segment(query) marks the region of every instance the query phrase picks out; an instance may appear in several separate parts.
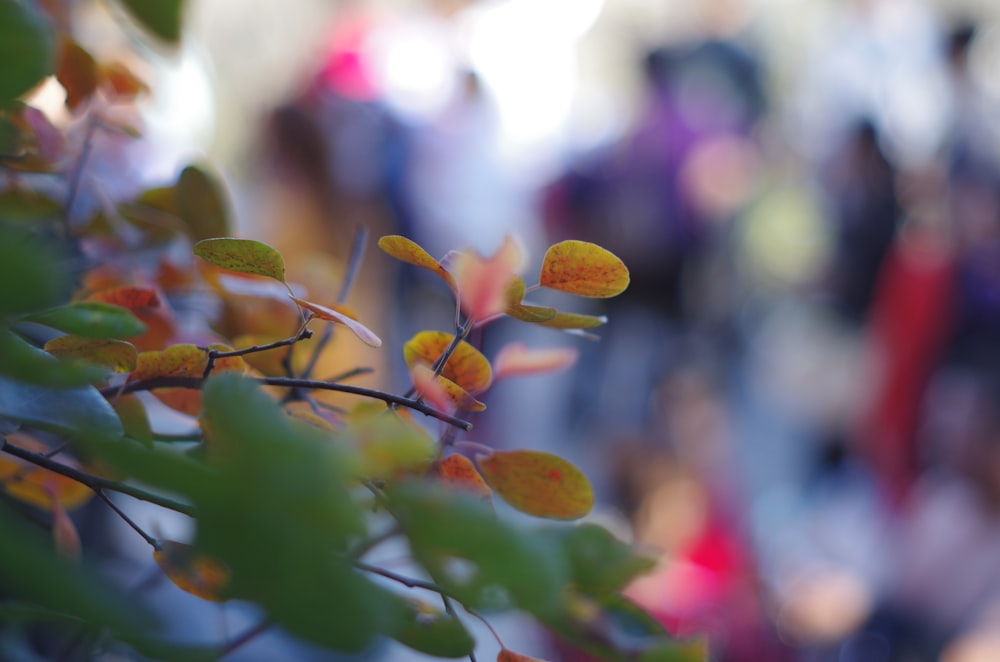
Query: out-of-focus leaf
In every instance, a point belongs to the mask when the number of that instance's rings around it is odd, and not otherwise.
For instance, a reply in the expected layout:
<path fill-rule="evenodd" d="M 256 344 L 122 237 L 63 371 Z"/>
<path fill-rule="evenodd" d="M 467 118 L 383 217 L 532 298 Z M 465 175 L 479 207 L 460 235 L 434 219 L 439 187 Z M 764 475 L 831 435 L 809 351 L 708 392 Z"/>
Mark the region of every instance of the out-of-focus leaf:
<path fill-rule="evenodd" d="M 268 277 L 285 282 L 285 269 L 283 257 L 276 249 L 262 242 L 246 239 L 226 238 L 202 239 L 193 248 L 194 254 L 210 263 L 227 270 Z"/>
<path fill-rule="evenodd" d="M 195 166 L 187 166 L 181 173 L 176 186 L 176 199 L 177 211 L 186 224 L 193 239 L 197 240 L 224 237 L 229 233 L 229 215 L 223 186 L 214 177 L 204 170 Z"/>
<path fill-rule="evenodd" d="M 431 464 L 436 450 L 434 440 L 422 429 L 405 421 L 392 410 L 377 402 L 357 404 L 345 417 L 346 426 L 339 432 L 358 452 L 363 462 L 361 472 L 363 476 L 371 478 L 390 478 L 401 472 L 422 472 Z"/>
<path fill-rule="evenodd" d="M 107 372 L 103 367 L 70 358 L 57 358 L 31 345 L 10 331 L 0 328 L 0 356 L 3 360 L 0 364 L 0 373 L 27 383 L 55 387 L 69 387 L 93 384 L 105 378 Z"/>
<path fill-rule="evenodd" d="M 454 262 L 451 272 L 458 289 L 461 306 L 471 321 L 483 320 L 503 312 L 507 306 L 507 296 L 510 285 L 522 263 L 523 257 L 520 246 L 511 236 L 507 236 L 495 254 L 487 258 L 472 249 L 459 253 Z"/>
<path fill-rule="evenodd" d="M 103 302 L 125 308 L 134 311 L 145 308 L 155 308 L 161 305 L 160 297 L 154 289 L 129 286 L 119 286 L 97 291 L 87 297 L 89 301 Z"/>
<path fill-rule="evenodd" d="M 616 296 L 626 289 L 630 281 L 628 269 L 620 259 L 609 251 L 595 244 L 576 240 L 568 240 L 552 245 L 545 254 L 540 274 L 540 284 L 544 287 L 587 297 L 604 298 Z"/>
<path fill-rule="evenodd" d="M 475 641 L 459 620 L 421 601 L 400 599 L 407 619 L 401 629 L 391 635 L 397 641 L 419 652 L 437 657 L 450 658 L 458 658 L 467 657 L 475 648 Z"/>
<path fill-rule="evenodd" d="M 53 517 L 52 530 L 53 540 L 57 553 L 63 558 L 74 563 L 80 563 L 82 548 L 79 533 L 74 523 L 57 497 L 53 495 L 52 512 Z"/>
<path fill-rule="evenodd" d="M 127 308 L 147 327 L 146 333 L 131 338 L 130 342 L 139 350 L 161 349 L 176 333 L 176 322 L 170 309 L 163 301 L 155 289 L 146 287 L 124 286 L 115 286 L 94 292 L 86 298 L 90 301 L 100 301 Z"/>
<path fill-rule="evenodd" d="M 578 351 L 573 348 L 558 348 L 532 349 L 520 343 L 513 342 L 502 347 L 495 358 L 493 364 L 496 379 L 513 376 L 546 373 L 564 369 L 573 365 L 578 357 Z"/>
<path fill-rule="evenodd" d="M 82 103 L 91 97 L 98 87 L 98 72 L 96 63 L 91 54 L 75 42 L 67 38 L 63 38 L 60 43 L 55 72 L 57 79 L 66 91 L 66 105 L 70 110 L 74 110 Z"/>
<path fill-rule="evenodd" d="M 492 381 L 492 370 L 486 358 L 470 344 L 463 340 L 446 363 L 441 373 L 445 378 L 453 382 L 463 389 L 473 394 L 478 393 L 488 388 Z M 404 359 L 407 365 L 411 367 L 418 362 L 434 364 L 452 342 L 454 335 L 445 332 L 435 331 L 421 331 L 406 342 L 403 349 Z"/>
<path fill-rule="evenodd" d="M 119 0 L 140 23 L 150 32 L 168 42 L 175 43 L 179 41 L 182 16 L 183 0 Z"/>
<path fill-rule="evenodd" d="M 578 519 L 590 511 L 594 502 L 593 490 L 585 475 L 576 467 L 561 457 L 540 451 L 524 450 L 498 451 L 477 458 L 478 467 L 486 481 L 495 492 L 509 504 L 520 511 L 539 517 L 566 520 Z"/>
<path fill-rule="evenodd" d="M 46 343 L 44 347 L 45 351 L 55 356 L 72 358 L 109 367 L 115 372 L 124 373 L 130 373 L 136 369 L 137 361 L 137 349 L 131 344 L 124 341 L 109 339 L 99 339 L 81 338 L 77 336 L 67 335 L 55 338 Z"/>
<path fill-rule="evenodd" d="M 72 439 L 116 441 L 122 437 L 123 432 L 121 424 L 113 409 L 97 390 L 90 386 L 78 388 L 54 388 L 32 385 L 0 377 L 0 416 L 24 424 L 60 433 Z"/>
<path fill-rule="evenodd" d="M 492 502 L 492 491 L 480 475 L 473 462 L 463 455 L 453 454 L 437 463 L 436 473 L 442 484 L 452 489 L 456 489 L 467 493 L 473 496 Z"/>
<path fill-rule="evenodd" d="M 514 652 L 505 648 L 500 650 L 496 658 L 497 662 L 547 662 L 539 658 L 532 657 Z"/>
<path fill-rule="evenodd" d="M 536 322 L 542 326 L 559 329 L 588 329 L 597 327 L 607 323 L 607 316 L 595 316 L 573 313 L 558 312 L 553 318 Z"/>
<path fill-rule="evenodd" d="M 192 344 L 177 344 L 160 351 L 154 350 L 143 352 L 138 355 L 136 369 L 129 377 L 129 381 L 139 381 L 164 377 L 176 377 L 201 378 L 208 364 L 208 352 Z M 195 389 L 185 388 L 164 388 L 153 390 L 154 395 L 170 407 L 196 417 L 201 412 L 201 392 Z M 213 372 L 236 372 L 242 374 L 246 372 L 248 367 L 240 356 L 219 358 L 214 365 Z M 208 348 L 224 352 L 232 351 L 229 347 L 222 345 L 213 345 Z"/>
<path fill-rule="evenodd" d="M 68 614 L 87 622 L 128 632 L 142 631 L 149 622 L 146 612 L 131 599 L 98 580 L 99 573 L 76 567 L 57 557 L 50 542 L 12 513 L 4 503 L 0 502 L 0 528 L 4 533 L 4 544 L 0 545 L 0 591 L 8 598 L 20 600 L 63 614 Z"/>
<path fill-rule="evenodd" d="M 46 308 L 58 304 L 66 291 L 67 277 L 58 255 L 51 246 L 34 239 L 28 234 L 3 223 L 0 217 L 0 317 L 12 314 L 22 314 Z M 12 0 L 0 0 L 1 5 Z M 0 63 L 5 61 L 0 56 Z"/>
<path fill-rule="evenodd" d="M 453 291 L 457 288 L 452 276 L 445 268 L 424 249 L 415 242 L 405 237 L 398 235 L 388 235 L 379 239 L 378 246 L 389 255 L 401 261 L 433 272 L 445 281 Z"/>
<path fill-rule="evenodd" d="M 97 301 L 83 301 L 69 304 L 29 315 L 26 319 L 78 336 L 97 339 L 106 338 L 121 338 L 139 335 L 146 331 L 146 326 L 140 321 L 126 308 Z"/>
<path fill-rule="evenodd" d="M 43 193 L 16 187 L 12 187 L 0 192 L 0 219 L 8 221 L 38 222 L 56 219 L 62 212 L 62 205 Z"/>
<path fill-rule="evenodd" d="M 314 316 L 324 320 L 334 322 L 345 326 L 361 340 L 372 347 L 380 347 L 382 343 L 381 339 L 373 332 L 364 325 L 345 314 L 331 308 L 302 299 L 293 295 L 289 295 L 292 300 L 302 307 L 312 312 Z"/>
<path fill-rule="evenodd" d="M 125 436 L 138 441 L 148 447 L 153 447 L 153 435 L 146 408 L 142 401 L 135 394 L 126 394 L 115 399 L 112 405 L 122 424 Z"/>
<path fill-rule="evenodd" d="M 491 508 L 481 500 L 436 485 L 424 483 L 403 483 L 389 488 L 390 509 L 409 541 L 414 556 L 434 578 L 469 607 L 492 608 L 515 605 L 537 615 L 558 613 L 560 604 L 560 591 L 568 579 L 568 569 L 556 543 L 550 537 L 517 528 L 496 518 Z"/>
<path fill-rule="evenodd" d="M 559 531 L 565 553 L 571 564 L 574 585 L 584 594 L 596 597 L 609 596 L 622 589 L 635 577 L 650 571 L 657 564 L 653 557 L 639 555 L 628 545 L 619 540 L 603 527 L 593 524 L 581 524 Z"/>
<path fill-rule="evenodd" d="M 38 467 L 11 455 L 0 454 L 0 474 L 3 478 L 0 489 L 12 497 L 44 510 L 53 511 L 55 503 L 67 510 L 73 510 L 87 503 L 94 494 L 89 487 L 69 478 Z M 36 453 L 45 453 L 50 449 L 34 438 L 22 432 L 7 435 L 7 441 L 14 446 Z M 80 469 L 79 464 L 71 458 L 63 457 L 60 462 L 75 469 Z"/>
<path fill-rule="evenodd" d="M 99 71 L 102 86 L 113 99 L 131 100 L 141 94 L 149 91 L 148 86 L 134 72 L 121 62 L 114 62 L 100 66 Z"/>
<path fill-rule="evenodd" d="M 215 559 L 199 552 L 191 545 L 174 541 L 161 541 L 161 548 L 153 552 L 154 559 L 169 579 L 182 590 L 208 601 L 221 602 L 226 600 L 226 590 L 230 582 L 230 573 L 227 567 Z"/>
<path fill-rule="evenodd" d="M 444 412 L 450 411 L 454 404 L 445 387 L 440 381 L 443 377 L 435 376 L 427 363 L 418 362 L 410 367 L 411 376 L 416 394 L 422 399 L 433 407 Z"/>
<path fill-rule="evenodd" d="M 0 106 L 28 91 L 53 71 L 55 56 L 52 29 L 34 5 L 16 0 L 0 0 Z"/>

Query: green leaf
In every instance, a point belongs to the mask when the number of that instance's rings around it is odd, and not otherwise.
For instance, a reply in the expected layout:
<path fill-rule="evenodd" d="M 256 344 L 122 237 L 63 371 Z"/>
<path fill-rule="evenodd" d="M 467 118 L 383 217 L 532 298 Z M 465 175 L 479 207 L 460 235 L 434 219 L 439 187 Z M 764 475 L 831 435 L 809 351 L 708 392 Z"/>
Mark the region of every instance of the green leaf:
<path fill-rule="evenodd" d="M 489 506 L 480 500 L 439 486 L 422 483 L 409 483 L 392 486 L 389 491 L 390 509 L 410 543 L 414 557 L 428 569 L 434 579 L 469 607 L 490 608 L 509 607 L 511 603 L 536 615 L 557 613 L 560 606 L 560 592 L 568 580 L 568 569 L 558 544 L 551 538 L 498 520 Z"/>
<path fill-rule="evenodd" d="M 58 255 L 52 247 L 34 238 L 28 233 L 3 224 L 4 218 L 0 217 L 0 318 L 6 315 L 21 314 L 43 309 L 59 303 L 67 293 L 67 278 Z"/>
<path fill-rule="evenodd" d="M 121 438 L 123 431 L 117 414 L 94 387 L 62 389 L 27 384 L 0 376 L 0 416 L 19 423 L 56 432 L 77 440 L 115 441 Z"/>
<path fill-rule="evenodd" d="M 574 584 L 583 594 L 595 597 L 609 596 L 621 590 L 635 577 L 650 571 L 656 564 L 656 560 L 651 557 L 638 555 L 630 546 L 619 540 L 603 527 L 593 524 L 583 524 L 558 531 L 566 555 L 570 562 Z"/>
<path fill-rule="evenodd" d="M 211 263 L 222 268 L 238 272 L 269 277 L 285 283 L 285 269 L 283 257 L 276 249 L 262 242 L 253 240 L 230 238 L 204 239 L 196 243 L 193 249 L 194 254 Z"/>
<path fill-rule="evenodd" d="M 70 387 L 91 384 L 104 379 L 108 372 L 102 367 L 69 358 L 65 359 L 55 357 L 31 345 L 10 331 L 0 328 L 0 356 L 4 357 L 0 364 L 0 375 L 5 375 L 27 383 L 56 387 Z"/>
<path fill-rule="evenodd" d="M 119 0 L 140 23 L 152 33 L 168 42 L 175 43 L 179 41 L 183 4 L 182 0 Z"/>
<path fill-rule="evenodd" d="M 0 193 L 0 218 L 7 221 L 36 222 L 55 220 L 62 212 L 62 205 L 43 193 L 21 188 L 10 188 Z M 0 144 L 0 154 L 8 152 Z"/>
<path fill-rule="evenodd" d="M 447 658 L 464 658 L 474 651 L 476 642 L 459 620 L 421 601 L 398 598 L 405 612 L 405 620 L 401 629 L 391 634 L 392 638 L 414 650 L 431 656 Z"/>
<path fill-rule="evenodd" d="M 46 76 L 52 73 L 55 63 L 55 49 L 52 29 L 33 4 L 14 0 L 0 0 L 0 105 L 3 105 L 30 90 Z"/>
<path fill-rule="evenodd" d="M 229 217 L 224 189 L 220 182 L 206 171 L 195 166 L 188 166 L 181 172 L 176 188 L 175 196 L 177 211 L 186 224 L 193 239 L 197 240 L 224 237 L 229 233 Z"/>
<path fill-rule="evenodd" d="M 69 304 L 32 314 L 25 319 L 45 325 L 76 336 L 95 339 L 128 337 L 140 335 L 146 331 L 146 326 L 128 310 L 116 305 L 95 301 L 83 301 Z"/>

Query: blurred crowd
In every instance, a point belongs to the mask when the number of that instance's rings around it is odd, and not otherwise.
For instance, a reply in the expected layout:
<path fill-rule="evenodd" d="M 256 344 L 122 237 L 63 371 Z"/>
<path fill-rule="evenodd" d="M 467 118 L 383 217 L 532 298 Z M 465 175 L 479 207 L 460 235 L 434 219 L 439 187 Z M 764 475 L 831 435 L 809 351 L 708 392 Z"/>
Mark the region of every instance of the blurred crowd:
<path fill-rule="evenodd" d="M 497 394 L 481 426 L 483 443 L 545 447 L 580 461 L 594 478 L 608 511 L 626 520 L 637 542 L 663 554 L 659 570 L 630 588 L 630 595 L 681 636 L 707 633 L 715 660 L 914 661 L 972 662 L 1000 659 L 1000 102 L 991 74 L 994 29 L 978 15 L 946 16 L 915 0 L 864 0 L 830 4 L 818 20 L 803 24 L 793 53 L 772 47 L 768 24 L 744 2 L 705 2 L 693 29 L 657 43 L 632 43 L 636 103 L 617 124 L 579 122 L 565 85 L 575 74 L 572 46 L 601 16 L 603 2 L 511 2 L 433 2 L 391 17 L 355 3 L 337 15 L 326 53 L 306 87 L 268 115 L 250 199 L 293 211 L 306 233 L 275 228 L 276 242 L 318 242 L 346 257 L 356 224 L 410 236 L 436 256 L 467 245 L 489 254 L 509 232 L 518 235 L 537 261 L 547 244 L 567 238 L 591 240 L 617 253 L 631 269 L 632 284 L 624 295 L 577 310 L 609 315 L 600 344 L 504 322 L 478 340 L 493 348 L 508 337 L 581 347 L 581 360 L 572 373 Z M 395 305 L 382 313 L 398 344 L 421 328 L 448 328 L 448 295 L 429 274 L 403 269 L 391 277 Z"/>

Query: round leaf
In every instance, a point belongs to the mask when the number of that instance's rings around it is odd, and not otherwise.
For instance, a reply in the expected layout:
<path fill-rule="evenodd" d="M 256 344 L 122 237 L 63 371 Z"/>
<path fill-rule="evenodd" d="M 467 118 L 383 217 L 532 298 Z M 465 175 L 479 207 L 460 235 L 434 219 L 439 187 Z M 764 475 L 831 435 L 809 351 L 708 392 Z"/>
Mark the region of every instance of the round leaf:
<path fill-rule="evenodd" d="M 405 606 L 406 617 L 402 628 L 391 635 L 397 641 L 417 651 L 437 657 L 452 658 L 467 657 L 475 648 L 475 641 L 462 624 L 455 618 L 421 601 L 405 601 Z"/>
<path fill-rule="evenodd" d="M 269 277 L 282 282 L 285 280 L 285 269 L 283 257 L 276 249 L 262 242 L 247 239 L 225 238 L 199 240 L 193 248 L 194 254 L 212 264 L 225 269 L 238 272 Z"/>
<path fill-rule="evenodd" d="M 222 237 L 227 234 L 229 225 L 227 206 L 224 189 L 216 179 L 200 168 L 188 165 L 181 173 L 176 186 L 176 204 L 179 215 L 185 222 L 192 237 L 199 240 Z"/>
<path fill-rule="evenodd" d="M 516 509 L 535 516 L 563 520 L 579 519 L 590 511 L 594 502 L 593 490 L 585 475 L 576 467 L 561 457 L 540 451 L 517 450 L 513 451 L 497 451 L 489 455 L 477 457 L 477 464 L 486 481 L 501 498 Z"/>
<path fill-rule="evenodd" d="M 454 290 L 456 285 L 450 273 L 420 245 L 405 237 L 398 235 L 388 235 L 379 239 L 378 246 L 389 255 L 399 260 L 431 271 L 440 277 Z"/>
<path fill-rule="evenodd" d="M 135 371 L 137 363 L 137 352 L 135 347 L 127 342 L 110 339 L 92 339 L 66 335 L 51 340 L 44 346 L 44 350 L 57 357 L 69 357 L 92 363 L 107 366 L 116 372 L 127 373 Z"/>
<path fill-rule="evenodd" d="M 483 479 L 472 461 L 460 454 L 453 454 L 442 460 L 437 464 L 436 473 L 443 484 L 451 488 L 460 490 L 488 501 L 491 501 L 492 491 Z"/>
<path fill-rule="evenodd" d="M 500 379 L 504 377 L 544 373 L 555 371 L 567 368 L 574 364 L 578 357 L 578 351 L 573 348 L 558 348 L 532 349 L 520 343 L 509 343 L 499 351 L 494 361 L 495 378 Z"/>
<path fill-rule="evenodd" d="M 492 381 L 492 370 L 488 361 L 482 354 L 466 341 L 461 341 L 441 372 L 441 375 L 469 393 L 478 393 L 488 388 Z M 436 331 L 421 331 L 405 344 L 403 350 L 405 363 L 412 368 L 418 361 L 433 365 L 449 346 L 454 338 L 452 334 Z"/>
<path fill-rule="evenodd" d="M 629 283 L 629 273 L 627 268 L 619 258 L 609 251 L 593 243 L 575 240 L 567 240 L 551 246 L 545 254 L 540 274 L 540 284 L 551 289 L 588 297 L 605 298 L 616 296 L 625 290 Z"/>

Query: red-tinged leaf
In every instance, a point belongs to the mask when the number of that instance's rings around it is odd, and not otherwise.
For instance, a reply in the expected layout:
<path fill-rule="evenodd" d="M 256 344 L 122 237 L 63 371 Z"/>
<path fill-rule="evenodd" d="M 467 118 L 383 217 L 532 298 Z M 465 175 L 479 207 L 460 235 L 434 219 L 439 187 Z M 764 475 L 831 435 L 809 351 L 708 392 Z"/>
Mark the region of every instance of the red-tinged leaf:
<path fill-rule="evenodd" d="M 364 325 L 345 314 L 331 308 L 302 299 L 293 295 L 289 295 L 298 305 L 312 312 L 315 317 L 340 324 L 346 327 L 363 342 L 373 347 L 381 347 L 382 341 L 378 336 Z"/>
<path fill-rule="evenodd" d="M 519 343 L 509 343 L 499 351 L 493 362 L 494 372 L 494 378 L 498 380 L 505 377 L 544 373 L 565 369 L 573 365 L 577 360 L 579 353 L 575 348 L 557 348 L 533 349 Z"/>
<path fill-rule="evenodd" d="M 566 330 L 589 329 L 597 327 L 607 323 L 607 316 L 596 316 L 573 313 L 567 313 L 559 312 L 550 319 L 537 322 L 539 324 L 546 327 Z"/>
<path fill-rule="evenodd" d="M 99 301 L 123 307 L 134 311 L 146 308 L 155 308 L 161 305 L 160 298 L 154 289 L 129 286 L 118 286 L 95 292 L 86 298 L 90 301 Z"/>
<path fill-rule="evenodd" d="M 137 350 L 133 345 L 127 342 L 113 339 L 97 339 L 83 338 L 76 336 L 67 335 L 55 338 L 46 343 L 44 347 L 45 351 L 56 356 L 73 358 L 110 367 L 114 372 L 123 373 L 130 373 L 136 369 L 137 361 Z"/>
<path fill-rule="evenodd" d="M 60 46 L 56 67 L 56 78 L 66 91 L 66 105 L 70 110 L 74 110 L 83 102 L 90 98 L 97 89 L 98 81 L 98 71 L 96 63 L 90 53 L 84 49 L 78 44 L 68 39 L 63 39 Z"/>
<path fill-rule="evenodd" d="M 285 283 L 285 269 L 283 257 L 276 249 L 262 242 L 247 239 L 225 238 L 213 238 L 200 240 L 193 247 L 194 254 L 210 263 L 227 270 L 268 277 Z"/>
<path fill-rule="evenodd" d="M 546 662 L 545 660 L 513 652 L 507 649 L 502 649 L 497 656 L 497 662 Z"/>
<path fill-rule="evenodd" d="M 475 394 L 486 390 L 492 382 L 492 371 L 487 358 L 463 339 L 445 365 L 441 373 L 444 377 L 470 393 Z M 421 331 L 404 344 L 403 350 L 405 363 L 411 368 L 417 361 L 433 365 L 449 346 L 454 338 L 453 334 L 437 331 Z"/>
<path fill-rule="evenodd" d="M 153 552 L 153 557 L 168 578 L 181 589 L 205 600 L 216 602 L 221 602 L 227 599 L 224 594 L 230 584 L 230 572 L 226 566 L 214 559 L 196 551 L 191 545 L 173 541 L 163 541 L 160 549 Z"/>
<path fill-rule="evenodd" d="M 630 279 L 628 269 L 620 259 L 609 251 L 595 244 L 576 240 L 567 240 L 551 246 L 545 254 L 540 274 L 540 284 L 544 287 L 582 296 L 597 298 L 606 298 L 615 296 L 626 290 Z"/>
<path fill-rule="evenodd" d="M 483 320 L 504 312 L 507 307 L 510 286 L 523 260 L 522 250 L 516 241 L 508 235 L 495 254 L 487 258 L 472 250 L 460 253 L 454 261 L 452 272 L 457 287 L 462 308 L 472 321 Z"/>
<path fill-rule="evenodd" d="M 53 518 L 52 529 L 53 539 L 56 551 L 62 558 L 74 563 L 79 563 L 82 553 L 82 546 L 77 528 L 58 499 L 57 495 L 52 494 L 52 512 Z"/>
<path fill-rule="evenodd" d="M 491 454 L 477 457 L 477 463 L 481 473 L 490 487 L 511 506 L 525 513 L 550 519 L 571 520 L 581 518 L 590 511 L 594 502 L 593 490 L 585 475 L 576 467 L 561 457 L 540 451 L 516 450 L 512 451 L 496 451 Z"/>
<path fill-rule="evenodd" d="M 149 89 L 148 85 L 137 76 L 127 66 L 120 62 L 113 62 L 99 67 L 99 74 L 101 85 L 109 96 L 117 100 L 131 100 L 141 94 L 147 93 Z"/>
<path fill-rule="evenodd" d="M 419 362 L 410 367 L 410 371 L 414 387 L 419 397 L 436 409 L 445 412 L 450 411 L 454 404 L 453 400 L 438 376 L 433 375 L 433 370 L 425 363 Z"/>
<path fill-rule="evenodd" d="M 432 271 L 440 277 L 454 290 L 456 286 L 453 277 L 443 266 L 418 244 L 407 238 L 399 235 L 389 235 L 381 237 L 377 245 L 389 255 L 403 262 Z"/>
<path fill-rule="evenodd" d="M 472 412 L 480 412 L 486 410 L 486 405 L 472 396 L 469 392 L 445 377 L 439 375 L 436 380 L 442 387 L 452 402 L 455 408 L 461 410 L 466 410 Z"/>
<path fill-rule="evenodd" d="M 461 454 L 453 454 L 442 460 L 437 464 L 436 471 L 437 475 L 443 484 L 451 488 L 457 489 L 483 499 L 491 501 L 492 491 L 482 477 L 471 460 Z"/>

